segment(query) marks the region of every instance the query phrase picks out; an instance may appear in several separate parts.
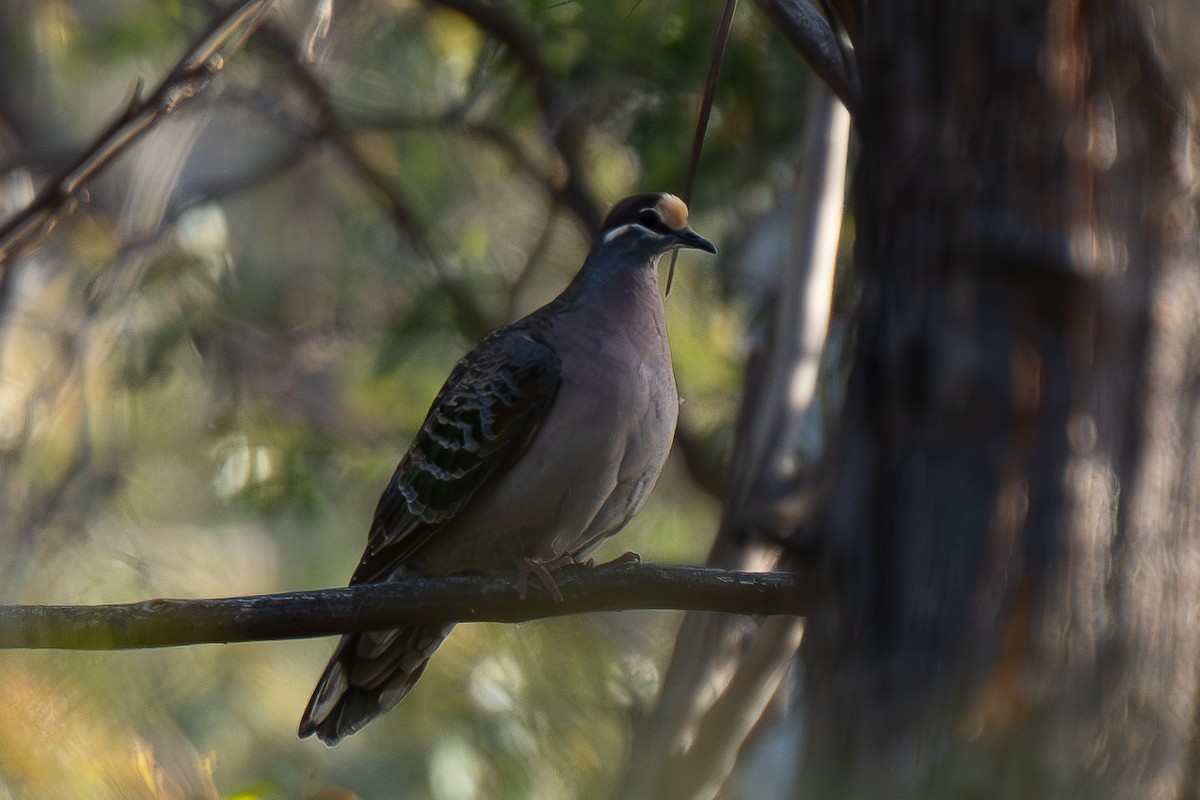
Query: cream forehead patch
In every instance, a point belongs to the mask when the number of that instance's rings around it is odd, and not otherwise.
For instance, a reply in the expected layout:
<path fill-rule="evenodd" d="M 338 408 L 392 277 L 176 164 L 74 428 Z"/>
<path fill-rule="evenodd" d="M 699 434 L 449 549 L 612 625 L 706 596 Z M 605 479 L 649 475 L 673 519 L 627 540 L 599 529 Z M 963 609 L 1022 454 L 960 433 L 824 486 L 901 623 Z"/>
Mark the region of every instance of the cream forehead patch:
<path fill-rule="evenodd" d="M 656 205 L 660 217 L 671 229 L 681 230 L 687 226 L 689 214 L 686 204 L 677 196 L 664 193 Z"/>

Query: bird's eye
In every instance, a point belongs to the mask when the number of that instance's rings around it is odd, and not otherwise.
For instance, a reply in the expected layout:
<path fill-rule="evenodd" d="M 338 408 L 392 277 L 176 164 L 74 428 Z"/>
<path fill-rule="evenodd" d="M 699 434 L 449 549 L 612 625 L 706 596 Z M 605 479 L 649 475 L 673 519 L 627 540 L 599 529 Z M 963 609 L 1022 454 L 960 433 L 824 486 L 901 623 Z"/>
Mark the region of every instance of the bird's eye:
<path fill-rule="evenodd" d="M 657 228 L 661 225 L 661 219 L 658 213 L 653 209 L 643 209 L 638 216 L 638 223 L 647 228 L 653 230 Z"/>

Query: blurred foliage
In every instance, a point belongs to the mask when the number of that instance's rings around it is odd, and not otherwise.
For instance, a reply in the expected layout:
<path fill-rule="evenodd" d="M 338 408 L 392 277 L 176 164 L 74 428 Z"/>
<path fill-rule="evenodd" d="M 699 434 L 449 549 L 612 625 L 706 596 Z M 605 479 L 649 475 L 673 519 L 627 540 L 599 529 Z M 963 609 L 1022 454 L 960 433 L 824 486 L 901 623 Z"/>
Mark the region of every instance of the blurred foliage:
<path fill-rule="evenodd" d="M 330 34 L 300 59 L 313 5 L 281 1 L 268 26 L 193 106 L 162 124 L 101 175 L 41 248 L 16 264 L 0 285 L 0 542 L 3 602 L 118 602 L 164 595 L 200 597 L 342 585 L 356 561 L 377 495 L 451 365 L 485 328 L 514 318 L 553 297 L 582 261 L 591 235 L 583 208 L 562 190 L 571 163 L 597 211 L 632 191 L 679 190 L 720 8 L 675 0 L 527 1 L 482 5 L 527 30 L 539 46 L 532 61 L 461 13 L 407 0 L 339 1 Z M 675 615 L 632 613 L 513 626 L 462 626 L 440 651 L 418 689 L 394 712 L 334 749 L 294 738 L 299 713 L 330 650 L 329 641 L 252 644 L 124 653 L 6 653 L 0 695 L 0 798 L 117 797 L 604 797 L 624 758 L 630 717 L 652 702 L 676 621 Z M 219 4 L 138 0 L 31 0 L 0 7 L 0 212 L 18 207 L 117 113 L 136 78 L 157 81 L 203 29 Z M 799 61 L 749 3 L 739 9 L 692 207 L 696 228 L 724 244 L 790 182 L 804 81 Z M 687 428 L 724 443 L 739 389 L 743 308 L 726 305 L 707 259 L 684 254 L 668 309 Z M 645 511 L 599 557 L 635 550 L 652 561 L 700 561 L 713 535 L 717 508 L 679 461 L 673 461 Z"/>

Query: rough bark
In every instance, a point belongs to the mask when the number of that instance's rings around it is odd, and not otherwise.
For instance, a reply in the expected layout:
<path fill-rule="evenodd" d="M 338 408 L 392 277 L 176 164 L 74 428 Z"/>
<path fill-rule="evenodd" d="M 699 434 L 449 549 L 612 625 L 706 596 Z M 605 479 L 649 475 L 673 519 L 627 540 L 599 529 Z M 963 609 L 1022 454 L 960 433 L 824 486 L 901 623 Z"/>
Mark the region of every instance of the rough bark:
<path fill-rule="evenodd" d="M 1180 75 L 1154 46 L 1151 9 L 1131 2 L 1059 0 L 894 0 L 867 7 L 858 52 L 862 88 L 861 157 L 855 192 L 859 229 L 857 259 L 863 290 L 856 358 L 838 445 L 835 488 L 821 518 L 837 597 L 811 617 L 803 646 L 805 746 L 798 796 L 825 798 L 1053 797 L 1194 798 L 1200 651 L 1200 490 L 1196 462 L 1200 433 L 1200 230 L 1197 225 L 1195 107 Z"/>

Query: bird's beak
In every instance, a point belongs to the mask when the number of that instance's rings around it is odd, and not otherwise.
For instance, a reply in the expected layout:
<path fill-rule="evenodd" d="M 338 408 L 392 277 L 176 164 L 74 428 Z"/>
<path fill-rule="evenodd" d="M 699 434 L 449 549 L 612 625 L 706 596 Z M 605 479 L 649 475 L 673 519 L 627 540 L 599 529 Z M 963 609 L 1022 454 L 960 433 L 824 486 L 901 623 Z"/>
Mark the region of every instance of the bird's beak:
<path fill-rule="evenodd" d="M 713 254 L 718 252 L 716 246 L 711 242 L 698 234 L 689 227 L 686 227 L 681 230 L 674 231 L 673 234 L 677 243 L 682 247 L 695 248 Z"/>

